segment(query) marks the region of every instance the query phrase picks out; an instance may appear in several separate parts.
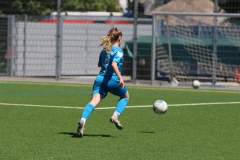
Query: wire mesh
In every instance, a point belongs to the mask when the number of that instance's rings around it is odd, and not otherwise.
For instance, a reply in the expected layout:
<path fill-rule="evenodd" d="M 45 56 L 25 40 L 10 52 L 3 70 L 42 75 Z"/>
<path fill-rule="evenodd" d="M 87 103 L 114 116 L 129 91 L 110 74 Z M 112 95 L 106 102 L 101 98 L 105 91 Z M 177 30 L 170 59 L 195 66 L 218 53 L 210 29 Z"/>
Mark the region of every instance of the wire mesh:
<path fill-rule="evenodd" d="M 228 16 L 218 16 L 208 15 L 202 16 L 198 13 L 192 14 L 185 13 L 184 15 L 178 14 L 171 15 L 171 13 L 164 15 L 164 13 L 160 15 L 155 14 L 159 25 L 155 30 L 156 38 L 156 79 L 163 79 L 165 78 L 170 80 L 174 77 L 181 82 L 187 82 L 196 79 L 207 82 L 235 82 L 234 78 L 236 69 L 240 68 L 240 61 L 239 26 L 240 21 L 237 17 L 238 15 L 229 14 Z M 170 63 L 171 59 L 173 61 L 172 66 Z M 170 75 L 172 71 L 174 75 Z M 167 32 L 168 28 L 170 32 Z M 172 58 L 169 58 L 171 54 Z"/>

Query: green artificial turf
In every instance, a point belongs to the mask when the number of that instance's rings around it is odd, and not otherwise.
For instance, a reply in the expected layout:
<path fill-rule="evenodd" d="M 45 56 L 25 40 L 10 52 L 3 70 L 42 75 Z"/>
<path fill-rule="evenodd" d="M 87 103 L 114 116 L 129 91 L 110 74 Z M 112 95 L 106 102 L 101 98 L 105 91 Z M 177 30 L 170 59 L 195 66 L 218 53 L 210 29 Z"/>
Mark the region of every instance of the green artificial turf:
<path fill-rule="evenodd" d="M 83 107 L 90 101 L 92 85 L 81 85 L 48 83 L 0 82 L 0 159 L 20 159 L 24 160 L 29 159 L 65 159 L 102 159 L 106 160 L 119 159 L 129 159 L 144 160 L 148 159 L 185 160 L 201 160 L 211 159 L 215 160 L 238 159 L 240 155 L 239 151 L 240 145 L 239 141 L 240 125 L 240 93 L 236 90 L 223 90 L 182 88 L 174 87 L 174 88 L 129 86 L 130 99 L 128 107 L 120 117 L 120 120 L 125 129 L 117 130 L 109 120 L 114 110 L 118 97 L 109 94 L 94 111 L 86 123 L 83 138 L 76 137 L 77 124 Z M 153 112 L 151 105 L 158 99 L 164 100 L 168 103 L 169 107 L 168 111 L 163 115 L 158 115 Z"/>

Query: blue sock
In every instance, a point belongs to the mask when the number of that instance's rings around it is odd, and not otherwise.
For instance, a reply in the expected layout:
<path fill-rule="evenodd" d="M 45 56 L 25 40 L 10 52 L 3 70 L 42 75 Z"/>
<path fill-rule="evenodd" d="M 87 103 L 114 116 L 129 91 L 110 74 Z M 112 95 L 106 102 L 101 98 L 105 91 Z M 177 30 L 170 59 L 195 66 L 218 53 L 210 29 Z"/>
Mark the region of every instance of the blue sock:
<path fill-rule="evenodd" d="M 116 107 L 115 111 L 121 114 L 122 114 L 122 113 L 124 110 L 126 106 L 129 101 L 127 98 L 120 98 L 116 106 Z"/>
<path fill-rule="evenodd" d="M 82 118 L 85 118 L 87 120 L 90 115 L 94 109 L 95 108 L 92 104 L 88 103 L 85 107 L 82 113 Z"/>

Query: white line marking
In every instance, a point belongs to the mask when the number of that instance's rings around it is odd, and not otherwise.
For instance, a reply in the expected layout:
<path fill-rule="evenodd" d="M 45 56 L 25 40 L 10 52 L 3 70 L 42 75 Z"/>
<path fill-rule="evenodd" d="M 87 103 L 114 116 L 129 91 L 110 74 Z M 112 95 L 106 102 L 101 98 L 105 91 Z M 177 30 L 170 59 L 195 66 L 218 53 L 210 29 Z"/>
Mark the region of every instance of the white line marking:
<path fill-rule="evenodd" d="M 0 81 L 0 83 L 9 84 L 18 84 L 33 85 L 41 85 L 45 86 L 43 85 L 49 86 L 47 85 L 58 86 L 63 86 L 78 87 L 82 87 L 80 86 L 87 87 L 92 87 L 92 84 L 80 84 L 82 83 L 78 84 L 72 83 L 73 84 L 69 83 L 67 83 L 61 82 L 63 83 L 58 82 L 60 83 L 56 82 L 32 82 L 16 81 L 7 81 L 9 82 L 5 81 Z"/>
<path fill-rule="evenodd" d="M 145 89 L 152 90 L 172 90 L 181 91 L 198 92 L 210 92 L 225 93 L 236 94 L 240 94 L 240 92 L 237 90 L 235 90 L 239 87 L 235 87 L 236 89 L 225 88 L 225 89 L 218 88 L 200 89 L 192 89 L 191 87 L 189 88 L 176 88 L 163 86 L 159 87 L 153 86 L 155 87 L 144 86 L 138 87 L 140 86 L 134 86 L 130 85 L 126 87 L 129 88 L 138 89 L 143 90 L 141 89 L 147 90 Z M 92 84 L 75 84 L 67 83 L 61 82 L 63 83 L 49 82 L 25 82 L 23 81 L 19 82 L 13 81 L 9 82 L 5 81 L 0 81 L 0 83 L 3 83 L 8 84 L 6 83 L 15 84 L 19 84 L 36 85 L 50 85 L 61 86 L 78 87 L 92 87 Z"/>
<path fill-rule="evenodd" d="M 25 104 L 18 104 L 4 103 L 0 103 L 0 106 L 17 106 L 28 107 L 32 107 L 49 108 L 54 108 L 71 109 L 84 109 L 84 107 L 79 107 L 63 106 L 55 106 L 41 105 Z M 210 105 L 216 105 L 233 104 L 240 104 L 240 102 L 213 102 L 211 103 L 198 103 L 182 104 L 169 104 L 168 106 L 174 107 L 181 106 L 193 106 Z M 151 105 L 144 105 L 140 106 L 127 106 L 127 108 L 149 108 L 153 106 Z M 116 107 L 100 107 L 95 109 L 99 110 L 109 109 L 113 109 Z"/>
<path fill-rule="evenodd" d="M 170 106 L 192 106 L 207 105 L 217 105 L 232 104 L 240 104 L 240 102 L 213 102 L 209 103 L 199 103 L 185 104 L 177 104 L 167 105 Z"/>
<path fill-rule="evenodd" d="M 59 108 L 74 109 L 85 109 L 82 107 L 78 107 L 64 106 L 55 106 L 41 105 L 26 104 L 18 104 L 4 103 L 0 103 L 0 107 L 2 105 L 13 106 L 17 106 L 30 107 L 34 107 L 49 108 Z"/>

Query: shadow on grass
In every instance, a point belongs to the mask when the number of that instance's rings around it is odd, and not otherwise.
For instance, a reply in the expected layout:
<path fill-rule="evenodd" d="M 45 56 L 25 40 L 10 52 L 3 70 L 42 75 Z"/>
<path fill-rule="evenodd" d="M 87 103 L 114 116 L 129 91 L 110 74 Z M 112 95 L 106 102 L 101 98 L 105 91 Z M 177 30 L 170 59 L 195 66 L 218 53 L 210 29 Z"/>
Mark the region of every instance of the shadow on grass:
<path fill-rule="evenodd" d="M 156 132 L 148 131 L 140 131 L 140 133 L 148 134 L 152 134 Z"/>
<path fill-rule="evenodd" d="M 113 137 L 111 135 L 103 134 L 84 134 L 84 137 L 101 137 L 108 138 Z M 69 135 L 73 138 L 79 138 L 76 133 L 70 132 L 59 132 L 59 134 L 62 134 Z"/>

